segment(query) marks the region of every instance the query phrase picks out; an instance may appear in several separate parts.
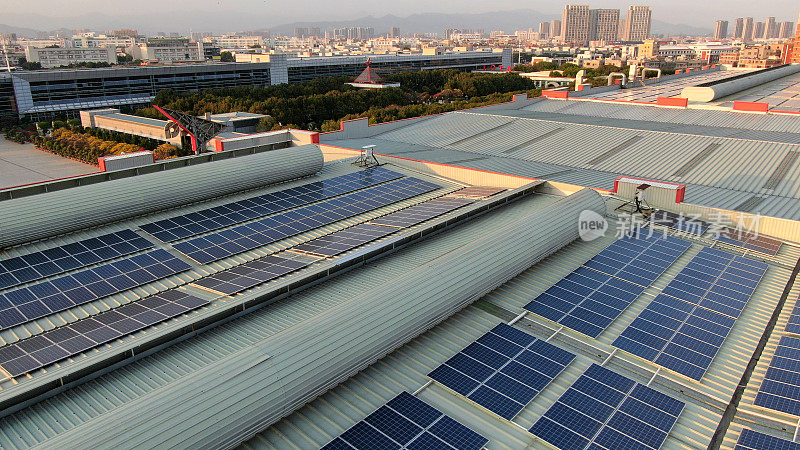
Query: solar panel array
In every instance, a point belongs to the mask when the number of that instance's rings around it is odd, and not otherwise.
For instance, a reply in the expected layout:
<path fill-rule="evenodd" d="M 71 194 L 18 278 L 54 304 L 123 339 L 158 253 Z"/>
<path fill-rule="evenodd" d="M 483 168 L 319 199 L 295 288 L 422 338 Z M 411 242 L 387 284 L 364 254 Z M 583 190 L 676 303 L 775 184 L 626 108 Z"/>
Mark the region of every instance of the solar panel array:
<path fill-rule="evenodd" d="M 238 253 L 256 248 L 378 208 L 438 189 L 438 185 L 414 178 L 404 178 L 311 205 L 302 207 L 252 222 L 175 244 L 173 247 L 200 263 L 209 263 Z"/>
<path fill-rule="evenodd" d="M 407 449 L 411 450 L 442 449 L 479 450 L 489 443 L 487 439 L 421 400 L 406 392 L 402 392 L 383 406 L 347 430 L 322 448 L 328 450 L 361 449 L 365 450 L 384 449 Z"/>
<path fill-rule="evenodd" d="M 533 434 L 561 449 L 577 449 L 660 448 L 683 410 L 684 403 L 595 364 L 593 364 L 530 429 Z"/>
<path fill-rule="evenodd" d="M 585 264 L 574 271 L 526 305 L 525 309 L 592 337 L 597 337 L 654 281 L 679 257 L 689 248 L 690 243 L 669 236 L 641 233 L 617 240 Z"/>
<path fill-rule="evenodd" d="M 444 214 L 464 205 L 473 203 L 473 200 L 442 198 L 436 198 L 386 215 L 367 223 L 359 224 L 309 241 L 291 248 L 290 250 L 323 257 L 332 257 L 396 232 L 399 226 L 411 226 L 437 216 Z M 193 283 L 203 288 L 223 295 L 232 295 L 308 266 L 314 260 L 299 260 L 290 253 L 283 252 L 279 254 L 259 259 L 203 278 Z M 383 225 L 391 223 L 398 225 Z M 375 225 L 376 221 L 382 225 Z"/>
<path fill-rule="evenodd" d="M 80 305 L 170 276 L 189 269 L 189 265 L 163 249 L 159 249 L 54 279 L 3 293 L 0 297 L 0 329 L 4 329 Z"/>
<path fill-rule="evenodd" d="M 221 294 L 232 295 L 308 266 L 310 262 L 298 261 L 279 256 L 271 255 L 235 267 L 225 271 L 216 273 L 198 280 L 192 283 L 203 288 Z"/>
<path fill-rule="evenodd" d="M 370 221 L 371 224 L 403 228 L 410 227 L 439 216 L 464 206 L 474 203 L 474 200 L 461 198 L 439 197 L 380 217 Z"/>
<path fill-rule="evenodd" d="M 754 404 L 790 414 L 800 416 L 800 338 L 788 336 L 783 336 L 780 340 L 755 399 Z"/>
<path fill-rule="evenodd" d="M 754 233 L 741 230 L 737 230 L 728 228 L 723 228 L 715 239 L 721 242 L 732 245 L 760 252 L 772 256 L 776 255 L 782 246 L 782 241 Z"/>
<path fill-rule="evenodd" d="M 575 355 L 508 325 L 500 324 L 428 374 L 433 379 L 506 419 L 511 420 L 543 389 L 574 360 Z"/>
<path fill-rule="evenodd" d="M 176 290 L 169 290 L 72 323 L 6 346 L 0 347 L 0 367 L 14 378 L 21 375 L 67 358 L 147 327 L 170 319 L 207 304 L 207 301 Z"/>
<path fill-rule="evenodd" d="M 376 167 L 345 175 L 315 182 L 222 205 L 142 225 L 141 228 L 162 241 L 170 242 L 244 222 L 278 212 L 320 201 L 403 177 L 401 174 L 381 167 Z"/>
<path fill-rule="evenodd" d="M 799 296 L 795 303 L 795 305 L 789 318 L 786 326 L 785 331 L 789 333 L 800 335 L 800 298 Z"/>
<path fill-rule="evenodd" d="M 703 248 L 689 263 L 621 334 L 614 342 L 615 346 L 697 380 L 701 379 L 766 271 L 766 264 L 710 248 Z"/>
<path fill-rule="evenodd" d="M 791 441 L 768 435 L 744 428 L 740 435 L 734 450 L 800 450 L 800 443 L 796 443 Z"/>
<path fill-rule="evenodd" d="M 141 237 L 131 230 L 124 230 L 108 234 L 53 248 L 0 261 L 0 289 L 3 289 L 65 272 L 151 248 L 153 244 L 149 241 Z"/>
<path fill-rule="evenodd" d="M 667 211 L 659 211 L 654 214 L 653 221 L 658 224 L 664 225 L 680 231 L 703 236 L 710 226 L 710 224 L 695 217 L 687 216 L 683 214 L 677 214 Z"/>

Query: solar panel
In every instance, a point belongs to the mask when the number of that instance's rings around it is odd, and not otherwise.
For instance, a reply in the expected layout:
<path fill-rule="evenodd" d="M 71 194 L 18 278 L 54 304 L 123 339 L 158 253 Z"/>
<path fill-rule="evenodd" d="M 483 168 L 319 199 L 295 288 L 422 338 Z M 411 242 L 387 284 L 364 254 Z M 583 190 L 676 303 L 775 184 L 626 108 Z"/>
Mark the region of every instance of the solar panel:
<path fill-rule="evenodd" d="M 698 235 L 704 235 L 710 226 L 707 222 L 703 221 L 696 217 L 687 216 L 683 214 L 677 214 L 667 211 L 659 211 L 654 214 L 653 221 L 658 224 L 664 225 L 685 232 Z"/>
<path fill-rule="evenodd" d="M 320 201 L 403 177 L 401 174 L 381 167 L 376 167 L 354 173 L 315 182 L 287 189 L 217 206 L 186 214 L 142 225 L 141 228 L 161 240 L 167 242 L 175 241 L 297 207 Z"/>
<path fill-rule="evenodd" d="M 702 378 L 766 270 L 766 264 L 710 248 L 703 248 L 689 263 L 615 340 L 615 346 L 697 380 Z"/>
<path fill-rule="evenodd" d="M 800 338 L 788 336 L 783 336 L 780 340 L 755 399 L 755 405 L 795 415 L 800 415 Z"/>
<path fill-rule="evenodd" d="M 561 449 L 608 448 L 660 448 L 683 409 L 684 403 L 595 364 L 593 364 L 530 429 L 533 434 Z"/>
<path fill-rule="evenodd" d="M 650 285 L 690 247 L 692 243 L 667 235 L 640 231 L 634 234 L 620 238 L 587 262 L 584 266 L 645 287 Z"/>
<path fill-rule="evenodd" d="M 756 251 L 770 255 L 776 255 L 782 246 L 782 242 L 776 239 L 750 232 L 728 228 L 723 228 L 715 239 L 721 242 L 732 245 Z"/>
<path fill-rule="evenodd" d="M 800 297 L 798 297 L 795 302 L 795 305 L 789 318 L 786 326 L 785 331 L 789 333 L 800 335 Z"/>
<path fill-rule="evenodd" d="M 478 450 L 484 447 L 489 440 L 407 392 L 403 392 L 321 448 L 328 450 L 341 449 L 408 449 L 412 450 L 435 449 L 451 449 Z"/>
<path fill-rule="evenodd" d="M 0 329 L 4 329 L 80 305 L 170 276 L 189 269 L 189 265 L 163 249 L 159 249 L 150 252 L 130 257 L 61 277 L 4 293 L 0 297 Z"/>
<path fill-rule="evenodd" d="M 397 229 L 383 226 L 368 224 L 358 224 L 358 225 L 335 232 L 293 247 L 292 250 L 300 251 L 328 257 L 334 256 L 398 231 Z"/>
<path fill-rule="evenodd" d="M 66 325 L 0 348 L 0 368 L 15 377 L 46 366 L 147 327 L 170 319 L 207 304 L 207 301 L 176 290 L 169 290 L 119 307 Z"/>
<path fill-rule="evenodd" d="M 458 197 L 478 199 L 484 199 L 505 191 L 507 189 L 494 187 L 473 186 L 469 186 L 449 194 L 452 197 Z"/>
<path fill-rule="evenodd" d="M 311 205 L 275 215 L 253 222 L 231 228 L 175 244 L 173 247 L 200 263 L 209 263 L 239 253 L 253 249 L 378 208 L 438 189 L 438 185 L 414 178 L 403 178 L 397 180 Z"/>
<path fill-rule="evenodd" d="M 510 420 L 514 417 L 574 359 L 575 355 L 508 325 L 500 324 L 428 374 L 433 379 L 506 419 Z"/>
<path fill-rule="evenodd" d="M 800 450 L 800 444 L 791 441 L 768 435 L 744 428 L 740 435 L 734 450 Z"/>
<path fill-rule="evenodd" d="M 205 289 L 224 295 L 232 295 L 298 270 L 309 265 L 310 262 L 299 261 L 275 255 L 271 255 L 240 265 L 228 270 L 216 273 L 193 282 L 193 284 Z"/>
<path fill-rule="evenodd" d="M 466 205 L 474 203 L 474 200 L 456 198 L 440 197 L 386 215 L 372 220 L 369 223 L 385 226 L 398 227 L 402 228 L 413 226 L 423 222 L 447 213 Z"/>
<path fill-rule="evenodd" d="M 76 269 L 151 248 L 154 245 L 131 230 L 124 230 L 117 232 L 111 233 L 65 245 L 0 261 L 0 289 L 3 289 Z"/>

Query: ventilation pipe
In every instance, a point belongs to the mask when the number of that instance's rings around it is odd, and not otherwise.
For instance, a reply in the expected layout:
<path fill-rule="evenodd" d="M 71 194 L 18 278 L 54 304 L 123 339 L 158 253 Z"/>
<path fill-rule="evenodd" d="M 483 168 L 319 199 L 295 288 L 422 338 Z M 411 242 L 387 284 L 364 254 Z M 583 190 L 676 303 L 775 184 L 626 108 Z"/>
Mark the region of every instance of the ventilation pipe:
<path fill-rule="evenodd" d="M 114 447 L 138 447 L 231 448 L 291 413 L 511 279 L 538 262 L 578 238 L 580 213 L 587 210 L 603 215 L 606 209 L 603 199 L 594 190 L 584 189 L 549 206 L 538 210 L 483 235 L 466 245 L 427 262 L 360 294 L 354 291 L 351 299 L 283 331 L 263 339 L 250 347 L 195 373 L 186 374 L 161 388 L 99 416 L 48 441 L 49 446 L 65 448 Z"/>

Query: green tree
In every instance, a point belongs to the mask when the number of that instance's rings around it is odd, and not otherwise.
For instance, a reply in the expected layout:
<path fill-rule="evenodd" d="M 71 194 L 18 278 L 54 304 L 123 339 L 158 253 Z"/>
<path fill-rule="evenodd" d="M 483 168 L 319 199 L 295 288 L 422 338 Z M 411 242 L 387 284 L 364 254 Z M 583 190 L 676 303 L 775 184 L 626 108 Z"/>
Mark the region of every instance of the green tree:
<path fill-rule="evenodd" d="M 219 61 L 224 62 L 232 62 L 236 61 L 232 53 L 227 51 L 221 52 Z"/>

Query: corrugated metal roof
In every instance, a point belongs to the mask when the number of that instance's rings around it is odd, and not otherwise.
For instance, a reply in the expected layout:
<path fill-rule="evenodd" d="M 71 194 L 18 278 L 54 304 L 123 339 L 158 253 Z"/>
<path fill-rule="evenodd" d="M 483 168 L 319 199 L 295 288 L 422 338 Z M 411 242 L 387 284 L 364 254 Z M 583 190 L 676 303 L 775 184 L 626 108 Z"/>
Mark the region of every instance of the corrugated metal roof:
<path fill-rule="evenodd" d="M 498 288 L 473 305 L 372 365 L 344 383 L 247 441 L 243 448 L 314 448 L 324 444 L 382 405 L 400 391 L 414 392 L 428 382 L 427 373 L 499 323 L 506 322 L 520 312 L 525 304 L 598 252 L 613 240 L 613 234 L 592 242 L 576 241 Z M 733 329 L 703 380 L 699 382 L 662 370 L 651 386 L 686 403 L 686 407 L 663 448 L 701 448 L 707 446 L 721 418 L 722 413 L 751 355 L 788 276 L 788 269 L 773 265 Z M 489 438 L 488 449 L 537 448 L 547 446 L 527 431 L 592 362 L 601 363 L 612 349 L 611 343 L 620 333 L 700 249 L 696 244 L 634 303 L 596 340 L 568 331 L 558 334 L 550 342 L 579 355 L 577 359 L 510 422 L 496 416 L 435 382 L 420 392 L 419 397 Z M 608 363 L 610 368 L 639 382 L 647 383 L 658 366 L 620 352 Z M 516 325 L 543 340 L 560 326 L 534 315 L 529 315 Z M 800 256 L 800 249 L 785 248 L 774 261 L 782 264 Z"/>
<path fill-rule="evenodd" d="M 353 292 L 361 292 L 386 283 L 397 276 L 473 241 L 475 236 L 500 225 L 511 223 L 535 209 L 553 202 L 558 198 L 538 195 L 511 204 L 503 208 L 503 213 L 482 216 L 448 232 L 360 268 L 290 298 L 268 306 L 255 312 L 100 377 L 90 382 L 0 420 L 0 445 L 4 448 L 20 448 L 39 443 L 131 402 L 188 374 L 199 371 L 246 348 L 254 346 L 269 336 L 321 313 L 351 298 Z"/>

